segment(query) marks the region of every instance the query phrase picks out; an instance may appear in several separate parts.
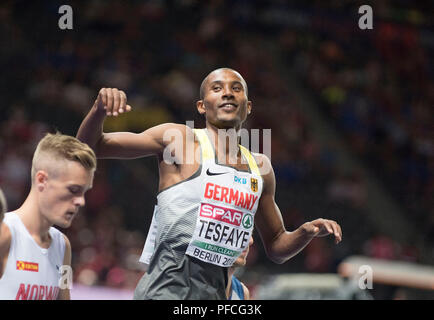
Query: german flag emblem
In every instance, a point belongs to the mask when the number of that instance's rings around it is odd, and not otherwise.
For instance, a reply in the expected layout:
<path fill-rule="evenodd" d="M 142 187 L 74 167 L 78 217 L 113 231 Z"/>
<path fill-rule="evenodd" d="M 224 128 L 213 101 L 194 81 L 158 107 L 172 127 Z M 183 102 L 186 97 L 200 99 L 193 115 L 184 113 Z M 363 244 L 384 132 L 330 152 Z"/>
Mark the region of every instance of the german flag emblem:
<path fill-rule="evenodd" d="M 251 189 L 253 192 L 257 192 L 258 190 L 258 180 L 255 178 L 251 178 Z"/>
<path fill-rule="evenodd" d="M 39 268 L 38 263 L 27 262 L 23 261 L 18 261 L 17 259 L 16 264 L 16 269 L 18 270 L 27 271 L 38 272 L 39 270 Z"/>

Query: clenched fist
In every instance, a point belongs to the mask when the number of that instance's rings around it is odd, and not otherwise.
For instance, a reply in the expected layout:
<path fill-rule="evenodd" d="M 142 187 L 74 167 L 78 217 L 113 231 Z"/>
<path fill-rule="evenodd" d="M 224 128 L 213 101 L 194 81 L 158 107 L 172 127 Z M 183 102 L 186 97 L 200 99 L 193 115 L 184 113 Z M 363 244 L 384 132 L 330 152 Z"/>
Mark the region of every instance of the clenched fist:
<path fill-rule="evenodd" d="M 116 88 L 102 88 L 99 92 L 98 96 L 95 102 L 95 105 L 98 110 L 105 110 L 107 116 L 117 116 L 122 113 L 131 111 L 132 107 L 129 105 L 127 105 L 127 97 L 124 91 L 120 90 Z"/>

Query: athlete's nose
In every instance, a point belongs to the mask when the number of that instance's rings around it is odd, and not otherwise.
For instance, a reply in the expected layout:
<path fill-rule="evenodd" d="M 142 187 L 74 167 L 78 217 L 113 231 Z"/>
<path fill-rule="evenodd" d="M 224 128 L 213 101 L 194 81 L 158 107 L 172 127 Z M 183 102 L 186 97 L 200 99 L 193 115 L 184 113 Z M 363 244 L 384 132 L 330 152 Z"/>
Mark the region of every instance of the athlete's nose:
<path fill-rule="evenodd" d="M 222 98 L 227 99 L 233 99 L 234 97 L 234 96 L 231 86 L 227 85 L 229 86 L 224 86 L 222 91 L 223 95 Z"/>
<path fill-rule="evenodd" d="M 79 207 L 83 207 L 85 205 L 85 201 L 84 194 L 83 196 L 77 197 L 75 197 L 74 201 L 74 205 Z"/>

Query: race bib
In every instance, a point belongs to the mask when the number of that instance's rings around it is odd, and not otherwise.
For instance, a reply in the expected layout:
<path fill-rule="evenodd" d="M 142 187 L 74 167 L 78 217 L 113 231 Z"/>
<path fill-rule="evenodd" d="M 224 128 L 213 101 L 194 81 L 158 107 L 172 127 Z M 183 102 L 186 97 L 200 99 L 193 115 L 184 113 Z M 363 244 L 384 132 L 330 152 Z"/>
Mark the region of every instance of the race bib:
<path fill-rule="evenodd" d="M 244 211 L 208 203 L 201 203 L 199 210 L 199 215 L 193 236 L 186 253 L 200 260 L 218 265 L 224 267 L 230 267 L 237 258 L 248 245 L 253 229 L 254 219 L 252 214 Z"/>

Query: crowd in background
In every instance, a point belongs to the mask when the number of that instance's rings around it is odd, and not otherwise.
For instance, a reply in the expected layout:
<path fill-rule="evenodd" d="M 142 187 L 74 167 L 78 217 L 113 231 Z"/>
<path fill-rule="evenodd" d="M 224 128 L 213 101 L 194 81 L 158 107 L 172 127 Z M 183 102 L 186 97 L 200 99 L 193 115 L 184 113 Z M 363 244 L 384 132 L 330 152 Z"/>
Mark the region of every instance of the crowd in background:
<path fill-rule="evenodd" d="M 306 221 L 321 217 L 337 220 L 342 225 L 344 240 L 338 247 L 328 238 L 315 239 L 301 254 L 283 265 L 276 265 L 267 260 L 258 236 L 249 256 L 247 270 L 266 270 L 270 273 L 285 272 L 335 272 L 340 261 L 349 255 L 362 254 L 373 257 L 419 262 L 427 261 L 414 246 L 397 242 L 366 218 L 366 189 L 363 176 L 357 172 L 343 173 L 337 165 L 336 153 L 332 146 L 320 143 L 313 136 L 309 118 L 299 109 L 301 96 L 289 86 L 282 74 L 287 70 L 295 70 L 294 76 L 315 99 L 320 110 L 348 142 L 349 151 L 357 155 L 382 182 L 429 243 L 434 243 L 434 205 L 433 201 L 434 137 L 433 123 L 434 87 L 433 61 L 434 35 L 422 31 L 429 18 L 425 10 L 410 10 L 405 1 L 398 2 L 395 8 L 390 1 L 380 6 L 384 21 L 376 18 L 374 29 L 364 34 L 355 26 L 349 27 L 349 19 L 358 20 L 357 11 L 347 2 L 326 5 L 318 1 L 298 7 L 290 6 L 284 1 L 238 1 L 227 8 L 223 1 L 91 1 L 71 3 L 74 13 L 74 30 L 61 30 L 57 27 L 58 5 L 43 2 L 3 1 L 0 5 L 0 37 L 4 43 L 0 57 L 2 66 L 0 134 L 0 182 L 12 210 L 20 205 L 29 189 L 31 158 L 37 142 L 49 130 L 75 135 L 81 121 L 92 105 L 101 87 L 116 87 L 125 91 L 134 112 L 106 121 L 105 131 L 141 131 L 158 123 L 195 121 L 196 128 L 205 124 L 195 110 L 201 81 L 212 70 L 225 65 L 238 70 L 247 81 L 254 111 L 246 124 L 247 128 L 272 129 L 271 157 L 277 180 L 277 199 L 287 230 L 293 230 Z M 134 288 L 144 269 L 138 261 L 149 227 L 158 186 L 157 159 L 148 158 L 129 161 L 99 160 L 93 188 L 86 196 L 86 205 L 66 232 L 72 243 L 74 279 L 78 283 L 123 288 Z M 394 19 L 393 12 L 400 12 L 399 19 Z M 350 19 L 345 13 L 354 10 Z"/>
<path fill-rule="evenodd" d="M 301 45 L 291 44 L 290 38 L 296 41 L 307 34 L 300 36 L 293 32 L 288 32 L 285 36 L 287 45 L 285 50 L 295 51 L 294 64 L 300 77 L 318 101 L 319 106 L 347 140 L 352 152 L 360 159 L 364 159 L 371 169 L 385 184 L 399 202 L 404 206 L 409 217 L 420 231 L 428 236 L 430 241 L 434 241 L 434 181 L 432 177 L 434 166 L 434 136 L 433 117 L 434 95 L 434 63 L 432 59 L 434 52 L 434 45 L 423 46 L 434 39 L 434 35 L 429 39 L 424 37 L 423 32 L 413 26 L 395 24 L 387 21 L 378 21 L 375 31 L 368 40 L 358 43 L 352 38 L 352 32 L 343 32 L 336 28 L 329 28 L 309 34 L 311 45 Z"/>

